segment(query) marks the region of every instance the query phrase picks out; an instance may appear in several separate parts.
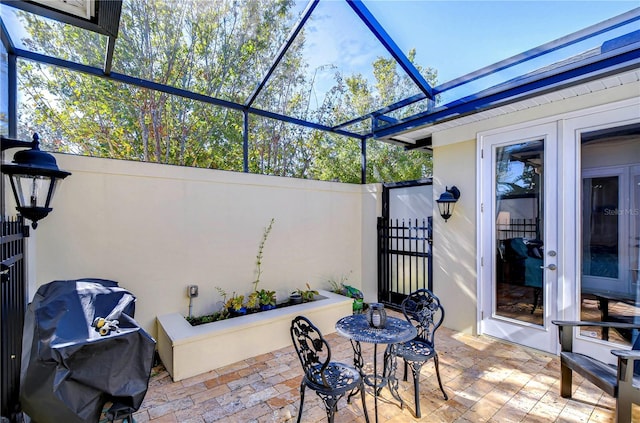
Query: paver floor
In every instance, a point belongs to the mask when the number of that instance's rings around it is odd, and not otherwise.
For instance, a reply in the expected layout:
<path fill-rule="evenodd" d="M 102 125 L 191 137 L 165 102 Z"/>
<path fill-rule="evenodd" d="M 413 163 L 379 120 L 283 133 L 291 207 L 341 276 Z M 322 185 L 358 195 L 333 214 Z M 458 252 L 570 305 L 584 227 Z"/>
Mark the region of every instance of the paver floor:
<path fill-rule="evenodd" d="M 420 385 L 421 419 L 414 418 L 413 382 L 410 375 L 408 382 L 400 381 L 400 393 L 406 405 L 401 409 L 385 387 L 378 401 L 378 422 L 390 423 L 431 422 L 592 422 L 613 422 L 615 401 L 589 382 L 574 374 L 573 399 L 565 399 L 559 396 L 560 363 L 557 357 L 483 336 L 470 336 L 441 327 L 436 337 L 440 360 L 440 371 L 449 400 L 445 401 L 438 386 L 433 363 L 429 361 L 422 369 Z M 303 371 L 292 346 L 246 360 L 197 376 L 174 383 L 162 365 L 154 368 L 148 391 L 142 406 L 134 416 L 135 423 L 296 422 L 300 402 L 299 385 Z M 313 391 L 307 389 L 301 422 L 327 422 L 322 402 Z M 365 422 L 360 397 L 356 396 L 349 405 L 342 399 L 335 417 L 335 423 Z M 353 353 L 350 341 L 334 333 L 325 335 L 331 346 L 334 360 L 352 364 Z M 366 395 L 370 421 L 375 422 L 373 392 L 368 386 Z M 373 359 L 373 346 L 362 343 L 363 357 Z M 634 421 L 640 422 L 640 407 L 634 406 Z M 402 365 L 398 366 L 398 376 L 402 378 Z M 379 348 L 380 362 L 384 348 Z"/>

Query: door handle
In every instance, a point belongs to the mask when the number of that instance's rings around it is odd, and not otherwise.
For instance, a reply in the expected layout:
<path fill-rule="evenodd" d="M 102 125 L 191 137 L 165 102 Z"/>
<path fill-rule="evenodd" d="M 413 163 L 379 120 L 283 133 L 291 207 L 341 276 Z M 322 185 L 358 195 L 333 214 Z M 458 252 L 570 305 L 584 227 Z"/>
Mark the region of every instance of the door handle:
<path fill-rule="evenodd" d="M 550 264 L 547 266 L 540 266 L 541 269 L 546 269 L 544 268 L 551 270 L 556 270 L 557 268 L 558 267 L 554 264 Z"/>

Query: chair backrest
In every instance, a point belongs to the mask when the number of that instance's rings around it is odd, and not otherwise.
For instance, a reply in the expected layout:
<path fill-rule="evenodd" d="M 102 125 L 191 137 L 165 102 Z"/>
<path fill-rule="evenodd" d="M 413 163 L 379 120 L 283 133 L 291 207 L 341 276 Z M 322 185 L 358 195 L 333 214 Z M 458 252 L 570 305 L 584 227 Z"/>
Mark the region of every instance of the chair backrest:
<path fill-rule="evenodd" d="M 298 316 L 293 319 L 290 330 L 292 341 L 306 376 L 311 381 L 322 384 L 327 387 L 330 386 L 325 376 L 325 371 L 331 359 L 331 353 L 329 345 L 322 335 L 319 329 L 315 326 L 305 316 Z"/>
<path fill-rule="evenodd" d="M 427 289 L 420 289 L 408 295 L 402 302 L 401 307 L 402 311 L 406 319 L 415 326 L 418 332 L 416 339 L 435 345 L 434 334 L 443 322 L 445 313 L 439 299 L 432 292 Z"/>

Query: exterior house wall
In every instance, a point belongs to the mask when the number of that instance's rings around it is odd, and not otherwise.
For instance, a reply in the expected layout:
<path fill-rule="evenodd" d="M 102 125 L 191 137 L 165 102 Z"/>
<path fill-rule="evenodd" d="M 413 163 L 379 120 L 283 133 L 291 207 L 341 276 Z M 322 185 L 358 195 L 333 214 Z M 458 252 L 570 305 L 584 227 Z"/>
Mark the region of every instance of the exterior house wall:
<path fill-rule="evenodd" d="M 456 185 L 461 190 L 461 197 L 452 216 L 446 224 L 434 208 L 434 290 L 441 299 L 447 312 L 444 325 L 450 328 L 470 333 L 477 333 L 478 315 L 478 248 L 476 242 L 478 230 L 477 217 L 480 207 L 478 203 L 477 169 L 480 155 L 477 144 L 477 133 L 537 121 L 557 121 L 561 124 L 566 114 L 601 105 L 629 99 L 638 99 L 640 92 L 640 83 L 633 83 L 550 103 L 535 105 L 528 109 L 447 129 L 433 134 L 434 189 L 434 200 L 438 198 L 446 186 Z"/>
<path fill-rule="evenodd" d="M 51 280 L 96 277 L 116 280 L 137 297 L 136 319 L 144 329 L 155 335 L 155 320 L 157 315 L 175 312 L 188 315 L 187 285 L 199 284 L 199 296 L 193 300 L 193 315 L 206 314 L 219 308 L 221 297 L 214 287 L 220 287 L 228 293 L 249 294 L 256 276 L 256 257 L 264 229 L 272 217 L 276 220 L 264 247 L 260 288 L 276 290 L 279 299 L 286 299 L 290 291 L 304 287 L 308 281 L 314 289 L 329 289 L 328 279 L 349 275 L 349 284 L 363 289 L 369 301 L 374 300 L 376 267 L 375 218 L 379 202 L 377 187 L 274 177 L 230 172 L 56 154 L 59 166 L 73 174 L 63 182 L 56 195 L 53 213 L 47 217 L 29 239 L 33 256 L 31 273 L 32 289 Z"/>
<path fill-rule="evenodd" d="M 468 333 L 475 333 L 477 300 L 476 299 L 476 257 L 475 206 L 476 202 L 475 177 L 475 139 L 435 149 L 433 159 L 434 166 L 433 191 L 436 200 L 446 188 L 454 185 L 460 190 L 461 194 L 451 218 L 446 223 L 439 214 L 436 204 L 434 208 L 433 225 L 433 250 L 434 254 L 433 265 L 434 292 L 440 299 L 446 311 L 444 326 Z"/>

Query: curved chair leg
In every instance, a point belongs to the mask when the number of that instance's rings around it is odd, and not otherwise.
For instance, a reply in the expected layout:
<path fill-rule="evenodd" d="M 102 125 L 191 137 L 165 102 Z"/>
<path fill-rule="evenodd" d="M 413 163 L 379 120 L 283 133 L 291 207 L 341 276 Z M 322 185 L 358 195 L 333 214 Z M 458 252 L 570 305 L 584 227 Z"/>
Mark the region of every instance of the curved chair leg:
<path fill-rule="evenodd" d="M 327 407 L 327 411 L 328 423 L 334 423 L 334 418 L 336 410 L 337 403 L 330 407 Z"/>
<path fill-rule="evenodd" d="M 361 383 L 361 385 L 359 389 L 361 393 L 361 397 L 363 409 L 364 414 L 366 423 L 369 423 L 368 410 L 367 412 L 366 403 L 365 390 L 364 383 Z"/>
<path fill-rule="evenodd" d="M 407 382 L 408 370 L 408 365 L 406 360 L 403 360 L 404 364 L 404 370 L 403 377 L 403 381 Z"/>
<path fill-rule="evenodd" d="M 421 418 L 421 413 L 419 399 L 419 387 L 420 369 L 424 363 L 419 363 L 411 362 L 411 368 L 413 376 L 414 384 L 414 394 L 415 414 L 416 418 Z"/>
<path fill-rule="evenodd" d="M 303 406 L 304 400 L 305 390 L 306 386 L 304 382 L 302 382 L 300 388 L 300 396 L 301 394 L 300 402 L 300 406 L 298 412 L 298 414 L 297 423 L 300 423 L 303 410 Z"/>
<path fill-rule="evenodd" d="M 318 395 L 322 400 L 325 406 L 325 409 L 329 423 L 334 423 L 334 417 L 337 407 L 338 401 L 342 396 L 337 397 L 332 395 L 326 395 L 316 391 Z"/>
<path fill-rule="evenodd" d="M 444 400 L 448 400 L 448 396 L 443 387 L 439 371 L 439 359 L 437 353 L 436 353 L 434 357 L 434 361 L 437 378 L 439 385 L 440 388 L 444 396 Z"/>

